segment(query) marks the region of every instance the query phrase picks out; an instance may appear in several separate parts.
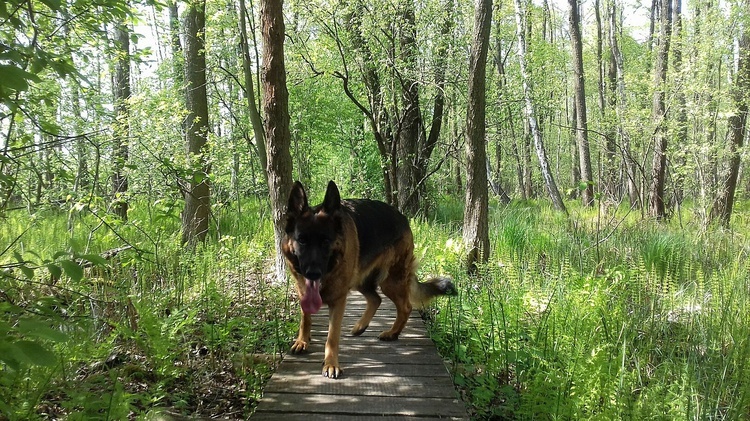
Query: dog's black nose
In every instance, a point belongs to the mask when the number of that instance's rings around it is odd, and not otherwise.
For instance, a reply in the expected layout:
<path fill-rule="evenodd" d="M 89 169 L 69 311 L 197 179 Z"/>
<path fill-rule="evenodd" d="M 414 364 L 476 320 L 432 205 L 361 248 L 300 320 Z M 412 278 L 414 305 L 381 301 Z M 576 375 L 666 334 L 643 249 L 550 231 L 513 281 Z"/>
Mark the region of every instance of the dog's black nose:
<path fill-rule="evenodd" d="M 305 278 L 310 280 L 312 281 L 316 281 L 320 279 L 322 275 L 321 270 L 312 269 L 305 272 Z"/>

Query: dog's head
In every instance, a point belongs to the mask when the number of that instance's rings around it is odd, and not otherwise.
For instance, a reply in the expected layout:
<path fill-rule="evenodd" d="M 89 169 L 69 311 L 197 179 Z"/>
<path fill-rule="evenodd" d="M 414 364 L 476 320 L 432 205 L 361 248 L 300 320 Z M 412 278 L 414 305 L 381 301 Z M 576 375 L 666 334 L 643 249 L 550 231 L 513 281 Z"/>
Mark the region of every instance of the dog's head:
<path fill-rule="evenodd" d="M 313 208 L 309 206 L 307 195 L 301 183 L 297 180 L 294 184 L 289 196 L 286 218 L 284 253 L 292 269 L 304 278 L 307 292 L 319 290 L 321 280 L 334 264 L 334 246 L 341 229 L 341 218 L 339 212 L 341 208 L 341 202 L 339 190 L 333 181 L 329 182 L 323 203 Z"/>

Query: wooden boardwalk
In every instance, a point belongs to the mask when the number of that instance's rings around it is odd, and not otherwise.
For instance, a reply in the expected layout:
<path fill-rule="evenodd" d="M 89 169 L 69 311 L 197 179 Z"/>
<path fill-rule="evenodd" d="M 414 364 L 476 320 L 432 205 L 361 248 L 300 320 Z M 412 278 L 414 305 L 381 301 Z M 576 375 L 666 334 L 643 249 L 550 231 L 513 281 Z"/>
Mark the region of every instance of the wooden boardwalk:
<path fill-rule="evenodd" d="M 308 352 L 300 355 L 287 354 L 276 372 L 268 383 L 252 420 L 349 420 L 442 419 L 459 420 L 468 419 L 465 407 L 459 399 L 446 369 L 426 331 L 418 312 L 414 311 L 397 341 L 383 342 L 378 339 L 378 334 L 390 327 L 395 319 L 395 306 L 385 297 L 367 331 L 359 337 L 352 336 L 349 331 L 364 310 L 365 302 L 360 293 L 351 293 L 349 297 L 342 330 L 339 360 L 344 374 L 339 379 L 328 379 L 321 375 L 329 312 L 324 308 L 313 317 L 312 339 Z"/>

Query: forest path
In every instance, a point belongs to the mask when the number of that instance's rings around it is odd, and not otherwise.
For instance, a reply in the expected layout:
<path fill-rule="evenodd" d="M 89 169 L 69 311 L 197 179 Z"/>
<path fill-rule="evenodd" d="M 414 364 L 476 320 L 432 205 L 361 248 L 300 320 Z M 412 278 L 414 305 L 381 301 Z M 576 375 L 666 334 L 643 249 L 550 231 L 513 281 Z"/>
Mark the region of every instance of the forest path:
<path fill-rule="evenodd" d="M 313 317 L 312 340 L 307 353 L 297 355 L 287 354 L 264 390 L 264 394 L 252 419 L 257 420 L 336 420 L 437 419 L 468 419 L 464 404 L 459 400 L 447 370 L 426 330 L 418 312 L 414 311 L 397 341 L 383 342 L 378 339 L 379 332 L 389 329 L 395 319 L 395 305 L 385 297 L 367 331 L 357 338 L 348 333 L 364 310 L 365 301 L 360 293 L 351 293 L 348 299 L 342 330 L 339 360 L 344 373 L 337 379 L 328 379 L 321 375 L 329 313 L 325 307 Z"/>

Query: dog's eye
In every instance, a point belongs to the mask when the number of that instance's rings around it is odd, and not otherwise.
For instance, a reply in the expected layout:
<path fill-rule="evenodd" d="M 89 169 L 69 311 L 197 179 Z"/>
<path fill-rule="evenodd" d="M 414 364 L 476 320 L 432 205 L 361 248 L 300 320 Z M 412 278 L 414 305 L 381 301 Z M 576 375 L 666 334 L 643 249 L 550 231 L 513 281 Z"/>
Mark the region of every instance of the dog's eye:
<path fill-rule="evenodd" d="M 307 245 L 307 238 L 303 237 L 298 237 L 296 241 L 300 246 L 304 246 Z"/>

